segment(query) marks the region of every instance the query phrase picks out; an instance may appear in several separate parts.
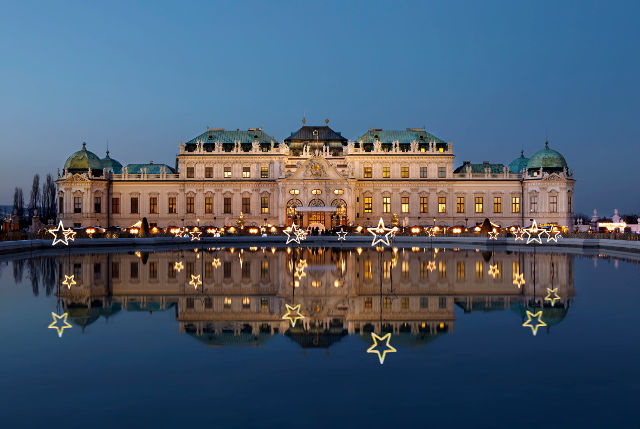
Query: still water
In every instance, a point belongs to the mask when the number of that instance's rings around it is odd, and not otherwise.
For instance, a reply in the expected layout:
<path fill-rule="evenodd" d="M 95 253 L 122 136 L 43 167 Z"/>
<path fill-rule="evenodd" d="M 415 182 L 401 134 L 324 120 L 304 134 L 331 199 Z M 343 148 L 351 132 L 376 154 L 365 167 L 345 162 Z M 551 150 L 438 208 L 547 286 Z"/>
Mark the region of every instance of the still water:
<path fill-rule="evenodd" d="M 186 249 L 131 251 L 58 252 L 0 261 L 0 423 L 1 427 L 183 427 L 190 424 L 211 427 L 382 427 L 392 425 L 415 427 L 640 427 L 639 317 L 636 305 L 640 300 L 640 266 L 635 260 L 541 252 L 414 248 L 379 251 L 370 249 L 302 248 Z M 374 344 L 372 333 L 386 340 Z M 54 322 L 53 313 L 67 316 Z"/>

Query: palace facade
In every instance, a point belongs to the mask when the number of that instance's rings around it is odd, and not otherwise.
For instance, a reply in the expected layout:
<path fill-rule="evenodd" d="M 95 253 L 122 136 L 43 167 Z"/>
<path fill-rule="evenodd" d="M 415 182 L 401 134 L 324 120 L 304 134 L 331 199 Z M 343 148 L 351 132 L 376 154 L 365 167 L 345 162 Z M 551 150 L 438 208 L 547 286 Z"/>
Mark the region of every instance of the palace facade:
<path fill-rule="evenodd" d="M 287 225 L 292 222 L 307 227 L 329 228 L 340 225 L 372 225 L 381 217 L 388 223 L 395 214 L 403 225 L 471 226 L 488 219 L 501 226 L 529 225 L 532 218 L 543 224 L 572 225 L 574 179 L 564 157 L 547 145 L 528 159 L 522 154 L 509 164 L 464 162 L 455 169 L 453 145 L 422 129 L 410 128 L 403 130 L 370 129 L 353 142 L 330 128 L 327 120 L 324 126 L 304 126 L 279 143 L 260 128 L 244 130 L 209 129 L 191 140 L 180 144 L 174 166 L 154 163 L 124 165 L 107 155 L 102 159 L 88 150 L 84 142 L 81 150 L 68 157 L 57 179 L 59 218 L 67 224 L 78 227 L 97 226 L 130 226 L 146 216 L 149 223 L 161 227 L 199 224 L 221 226 L 234 224 L 242 211 L 246 225 L 257 224 Z"/>

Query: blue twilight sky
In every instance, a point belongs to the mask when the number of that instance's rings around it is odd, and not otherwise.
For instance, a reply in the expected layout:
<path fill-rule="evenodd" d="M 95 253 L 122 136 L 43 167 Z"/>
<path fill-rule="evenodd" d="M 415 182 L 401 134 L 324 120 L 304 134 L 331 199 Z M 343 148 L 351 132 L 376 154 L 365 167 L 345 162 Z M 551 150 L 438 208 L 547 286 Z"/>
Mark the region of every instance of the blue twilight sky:
<path fill-rule="evenodd" d="M 424 126 L 439 137 L 454 142 L 457 167 L 463 160 L 509 162 L 524 148 L 526 156 L 542 148 L 548 136 L 551 147 L 563 153 L 576 174 L 576 210 L 589 213 L 597 207 L 601 213 L 640 211 L 638 180 L 640 97 L 640 28 L 637 24 L 640 2 L 585 1 L 353 2 L 343 0 L 332 2 L 273 1 L 187 2 L 0 2 L 0 204 L 11 203 L 15 185 L 28 192 L 33 174 L 54 173 L 85 140 L 89 149 L 103 156 L 108 141 L 112 156 L 124 164 L 150 161 L 174 164 L 178 143 L 201 133 L 207 126 L 233 129 L 260 126 L 280 141 L 298 128 L 305 111 L 309 123 L 321 123 L 328 116 L 332 127 L 353 140 L 370 127 L 396 128 Z"/>

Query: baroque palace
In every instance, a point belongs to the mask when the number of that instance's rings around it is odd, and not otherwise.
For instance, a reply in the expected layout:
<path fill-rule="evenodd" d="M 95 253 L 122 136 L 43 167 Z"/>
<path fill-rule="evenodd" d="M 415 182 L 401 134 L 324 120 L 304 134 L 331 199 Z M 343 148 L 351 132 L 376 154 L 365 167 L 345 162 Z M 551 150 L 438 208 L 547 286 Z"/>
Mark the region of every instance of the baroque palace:
<path fill-rule="evenodd" d="M 422 129 L 410 128 L 403 130 L 371 129 L 352 142 L 328 126 L 308 126 L 303 119 L 303 126 L 279 143 L 260 128 L 241 130 L 211 129 L 180 145 L 174 167 L 156 163 L 122 165 L 108 154 L 102 159 L 88 150 L 85 145 L 67 159 L 57 180 L 59 219 L 76 227 L 99 226 L 130 226 L 145 216 L 151 225 L 162 227 L 200 224 L 218 226 L 233 224 L 242 211 L 246 225 L 268 224 L 284 226 L 294 222 L 305 227 L 331 228 L 340 225 L 372 225 L 381 217 L 388 223 L 395 214 L 403 225 L 473 226 L 487 218 L 499 226 L 528 225 L 534 217 L 539 224 L 572 225 L 574 178 L 563 156 L 547 145 L 528 159 L 523 153 L 509 164 L 464 162 L 455 169 L 453 145 Z"/>

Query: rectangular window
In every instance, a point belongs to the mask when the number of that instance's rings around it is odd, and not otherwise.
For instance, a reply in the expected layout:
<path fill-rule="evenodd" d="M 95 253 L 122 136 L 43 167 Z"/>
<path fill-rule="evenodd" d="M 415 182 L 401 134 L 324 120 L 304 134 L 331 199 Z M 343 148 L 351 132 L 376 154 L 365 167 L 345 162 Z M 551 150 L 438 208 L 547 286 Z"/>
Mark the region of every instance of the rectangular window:
<path fill-rule="evenodd" d="M 446 213 L 446 197 L 438 197 L 438 212 L 441 213 Z"/>
<path fill-rule="evenodd" d="M 171 214 L 175 214 L 176 212 L 176 197 L 169 197 L 168 200 L 168 213 Z"/>
<path fill-rule="evenodd" d="M 390 167 L 388 166 L 383 166 L 383 178 L 390 178 Z"/>
<path fill-rule="evenodd" d="M 156 197 L 150 197 L 149 204 L 149 213 L 152 214 L 157 214 L 158 212 L 158 198 Z"/>
<path fill-rule="evenodd" d="M 446 261 L 439 261 L 438 265 L 438 269 L 439 277 L 443 279 L 446 278 Z"/>
<path fill-rule="evenodd" d="M 269 278 L 269 262 L 268 260 L 265 260 L 261 261 L 261 279 L 264 280 L 268 280 Z"/>
<path fill-rule="evenodd" d="M 120 266 L 119 262 L 112 262 L 111 267 L 111 275 L 112 279 L 119 279 L 120 275 Z"/>
<path fill-rule="evenodd" d="M 261 166 L 261 178 L 268 178 L 269 176 L 269 167 L 267 166 Z"/>
<path fill-rule="evenodd" d="M 366 167 L 363 167 L 363 177 L 366 178 L 372 178 L 372 167 L 368 166 L 364 166 Z"/>
<path fill-rule="evenodd" d="M 248 279 L 250 278 L 251 268 L 250 261 L 245 261 L 242 265 L 241 275 L 243 279 Z"/>
<path fill-rule="evenodd" d="M 409 167 L 407 166 L 402 166 L 401 169 L 401 178 L 409 178 Z"/>
<path fill-rule="evenodd" d="M 101 279 L 101 264 L 99 263 L 94 263 L 94 281 L 97 281 Z"/>
<path fill-rule="evenodd" d="M 442 309 L 446 309 L 447 307 L 447 301 L 446 297 L 440 297 L 439 300 L 439 308 Z"/>
<path fill-rule="evenodd" d="M 372 211 L 372 197 L 364 197 L 364 212 L 367 213 L 371 213 Z"/>
<path fill-rule="evenodd" d="M 262 197 L 261 198 L 261 213 L 264 214 L 268 214 L 269 212 L 269 196 L 264 196 Z"/>
<path fill-rule="evenodd" d="M 404 213 L 408 213 L 409 211 L 409 197 L 401 197 L 401 212 Z"/>
<path fill-rule="evenodd" d="M 569 194 L 567 198 L 568 212 L 571 213 L 573 212 L 572 207 L 572 196 L 570 195 Z"/>
<path fill-rule="evenodd" d="M 370 260 L 366 260 L 364 263 L 364 278 L 367 279 L 372 279 L 373 274 L 372 267 L 372 261 Z"/>
<path fill-rule="evenodd" d="M 392 302 L 390 297 L 383 297 L 383 308 L 386 309 L 390 309 L 391 307 Z"/>
<path fill-rule="evenodd" d="M 190 276 L 194 274 L 194 262 L 187 262 L 186 265 L 185 269 L 186 277 L 189 278 L 190 278 Z"/>
<path fill-rule="evenodd" d="M 429 262 L 425 261 L 421 261 L 420 266 L 420 278 L 423 279 L 428 278 L 429 276 L 429 269 L 430 265 Z"/>
<path fill-rule="evenodd" d="M 428 297 L 421 297 L 420 300 L 420 307 L 421 309 L 425 309 L 428 308 Z"/>
<path fill-rule="evenodd" d="M 441 178 L 446 178 L 446 167 L 438 167 L 438 177 Z"/>
<path fill-rule="evenodd" d="M 204 305 L 205 309 L 211 309 L 213 306 L 213 301 L 212 297 L 208 296 L 206 298 L 205 296 Z"/>
<path fill-rule="evenodd" d="M 212 214 L 213 212 L 213 197 L 205 197 L 205 213 L 208 214 Z"/>
<path fill-rule="evenodd" d="M 261 310 L 266 311 L 268 311 L 269 307 L 269 303 L 268 298 L 266 298 L 262 297 L 260 300 L 260 304 Z"/>
<path fill-rule="evenodd" d="M 549 211 L 552 213 L 557 213 L 558 211 L 558 198 L 556 195 L 553 195 L 549 196 Z"/>
<path fill-rule="evenodd" d="M 530 211 L 533 213 L 537 212 L 537 205 L 538 199 L 537 194 L 534 194 L 530 196 Z"/>
<path fill-rule="evenodd" d="M 157 262 L 150 262 L 149 265 L 149 278 L 152 279 L 157 279 L 158 275 L 158 269 Z"/>
<path fill-rule="evenodd" d="M 364 308 L 367 309 L 372 309 L 372 298 L 370 297 L 365 297 L 364 300 Z"/>
<path fill-rule="evenodd" d="M 63 214 L 64 212 L 64 199 L 61 195 L 58 200 L 58 212 L 59 214 Z"/>
<path fill-rule="evenodd" d="M 226 260 L 223 264 L 223 276 L 226 280 L 226 278 L 231 278 L 231 271 L 232 265 L 231 267 L 231 262 L 227 261 Z"/>
<path fill-rule="evenodd" d="M 427 178 L 428 176 L 428 167 L 424 166 L 421 166 L 420 169 L 420 178 Z"/>
<path fill-rule="evenodd" d="M 401 270 L 401 274 L 403 279 L 408 279 L 409 277 L 409 262 L 408 260 L 404 260 L 403 262 L 402 260 Z"/>
<path fill-rule="evenodd" d="M 428 211 L 428 197 L 420 197 L 420 213 L 427 213 Z"/>
<path fill-rule="evenodd" d="M 483 213 L 483 197 L 475 197 L 475 213 Z"/>
<path fill-rule="evenodd" d="M 112 202 L 112 213 L 117 214 L 121 213 L 120 212 L 120 201 L 119 197 L 112 197 L 111 204 Z"/>
<path fill-rule="evenodd" d="M 409 298 L 407 297 L 402 297 L 401 300 L 401 306 L 402 310 L 408 310 L 409 308 Z"/>
<path fill-rule="evenodd" d="M 74 213 L 82 213 L 82 197 L 74 197 Z"/>
<path fill-rule="evenodd" d="M 251 302 L 250 297 L 243 297 L 242 300 L 242 308 L 245 309 L 249 309 L 250 307 Z"/>
<path fill-rule="evenodd" d="M 213 267 L 211 264 L 205 263 L 204 267 L 205 269 L 204 275 L 205 279 L 209 280 L 212 278 L 213 272 Z"/>
<path fill-rule="evenodd" d="M 137 279 L 138 277 L 138 268 L 139 266 L 137 261 L 135 262 L 131 262 L 130 265 L 130 278 L 133 279 Z"/>
<path fill-rule="evenodd" d="M 247 166 L 243 166 L 242 177 L 245 178 L 250 178 L 251 176 L 250 169 L 251 168 Z"/>
<path fill-rule="evenodd" d="M 249 213 L 250 213 L 250 197 L 242 197 L 242 212 L 246 214 Z"/>
<path fill-rule="evenodd" d="M 174 279 L 176 278 L 176 274 L 175 263 L 170 261 L 168 263 L 168 278 L 170 279 Z"/>
<path fill-rule="evenodd" d="M 226 214 L 231 214 L 231 197 L 225 197 L 224 200 L 224 207 L 223 207 L 225 215 Z"/>
<path fill-rule="evenodd" d="M 457 197 L 456 206 L 456 212 L 459 213 L 464 213 L 465 211 L 465 198 L 460 196 Z"/>
<path fill-rule="evenodd" d="M 224 178 L 231 178 L 232 176 L 231 171 L 231 167 L 229 166 L 225 167 L 224 168 Z"/>
<path fill-rule="evenodd" d="M 512 213 L 519 213 L 520 211 L 520 197 L 512 197 Z"/>
<path fill-rule="evenodd" d="M 194 213 L 194 199 L 196 199 L 192 196 L 187 196 L 186 199 L 186 213 Z"/>
<path fill-rule="evenodd" d="M 500 197 L 494 197 L 494 213 L 502 213 L 502 198 Z"/>
<path fill-rule="evenodd" d="M 194 178 L 194 167 L 187 167 L 187 178 Z"/>
<path fill-rule="evenodd" d="M 205 178 L 213 178 L 213 168 L 212 166 L 209 166 L 205 167 Z"/>
<path fill-rule="evenodd" d="M 232 301 L 230 297 L 224 297 L 223 304 L 224 308 L 227 309 L 231 308 Z"/>
<path fill-rule="evenodd" d="M 130 202 L 130 212 L 131 214 L 135 214 L 139 213 L 138 203 L 139 201 L 138 197 L 131 197 Z"/>
<path fill-rule="evenodd" d="M 390 213 L 390 197 L 383 197 L 383 212 L 386 213 Z"/>
<path fill-rule="evenodd" d="M 478 279 L 482 279 L 483 277 L 483 262 L 479 260 L 477 260 L 475 265 L 476 273 L 476 278 Z"/>
<path fill-rule="evenodd" d="M 97 197 L 99 196 L 95 197 L 94 198 L 94 212 L 97 213 L 101 213 L 101 197 Z"/>
<path fill-rule="evenodd" d="M 464 280 L 465 276 L 465 266 L 464 261 L 458 261 L 457 264 L 457 269 L 456 271 L 458 280 Z"/>
<path fill-rule="evenodd" d="M 195 301 L 193 297 L 187 297 L 186 300 L 186 308 L 189 309 L 193 309 Z"/>

